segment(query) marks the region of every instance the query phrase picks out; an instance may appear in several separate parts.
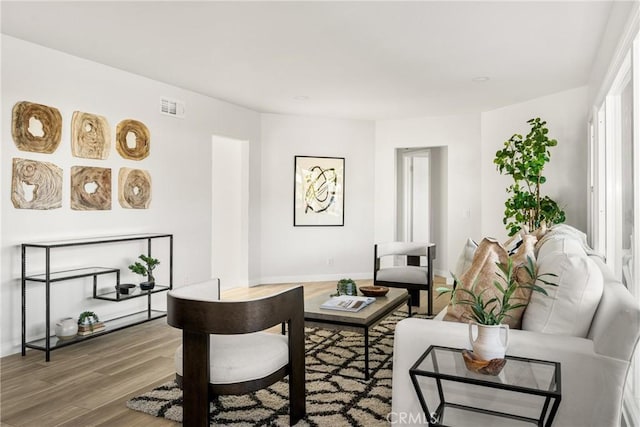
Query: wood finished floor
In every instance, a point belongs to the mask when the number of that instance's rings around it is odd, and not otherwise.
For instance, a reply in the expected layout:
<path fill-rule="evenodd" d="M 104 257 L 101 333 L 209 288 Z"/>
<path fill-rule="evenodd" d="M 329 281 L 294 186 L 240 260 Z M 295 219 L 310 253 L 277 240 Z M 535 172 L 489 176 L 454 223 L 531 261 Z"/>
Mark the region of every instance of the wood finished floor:
<path fill-rule="evenodd" d="M 44 362 L 44 352 L 29 350 L 24 358 L 19 353 L 0 359 L 0 427 L 35 426 L 167 426 L 177 424 L 128 409 L 125 404 L 127 400 L 174 378 L 173 354 L 181 340 L 181 332 L 167 325 L 164 318 L 54 351 L 49 362 Z M 280 284 L 226 290 L 222 292 L 223 299 L 239 299 L 260 297 L 292 286 L 292 284 Z M 335 288 L 335 282 L 304 283 L 306 299 L 320 294 L 330 294 Z M 441 299 L 434 300 L 436 311 L 447 303 Z M 358 285 L 368 285 L 372 281 L 358 281 Z"/>

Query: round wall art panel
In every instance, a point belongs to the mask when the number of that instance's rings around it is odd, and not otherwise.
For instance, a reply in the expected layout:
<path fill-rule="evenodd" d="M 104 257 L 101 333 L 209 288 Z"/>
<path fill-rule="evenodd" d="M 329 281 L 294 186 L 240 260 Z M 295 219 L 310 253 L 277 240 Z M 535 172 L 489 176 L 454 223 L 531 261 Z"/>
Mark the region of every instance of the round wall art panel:
<path fill-rule="evenodd" d="M 18 158 L 13 158 L 12 186 L 11 199 L 15 208 L 24 209 L 30 209 L 47 210 L 61 207 L 62 197 L 62 168 L 52 163 L 31 160 Z"/>
<path fill-rule="evenodd" d="M 148 172 L 144 170 L 127 168 L 120 168 L 118 177 L 119 189 L 118 197 L 120 205 L 124 208 L 131 209 L 147 209 L 151 201 L 151 178 Z"/>
<path fill-rule="evenodd" d="M 71 169 L 71 209 L 76 210 L 111 210 L 111 169 L 106 168 L 79 166 L 73 166 Z"/>
<path fill-rule="evenodd" d="M 105 117 L 93 114 L 77 111 L 75 111 L 72 116 L 71 131 L 71 136 L 72 154 L 76 157 L 95 159 L 107 159 L 109 155 L 111 144 L 111 136 L 108 122 Z"/>
<path fill-rule="evenodd" d="M 150 149 L 150 134 L 148 128 L 141 122 L 130 119 L 126 119 L 117 124 L 116 131 L 116 148 L 118 152 L 123 158 L 131 160 L 143 160 L 149 155 Z"/>
<path fill-rule="evenodd" d="M 58 109 L 44 105 L 23 101 L 15 104 L 12 113 L 12 135 L 17 148 L 23 151 L 45 153 L 49 154 L 54 152 L 60 144 L 62 127 L 62 117 Z"/>

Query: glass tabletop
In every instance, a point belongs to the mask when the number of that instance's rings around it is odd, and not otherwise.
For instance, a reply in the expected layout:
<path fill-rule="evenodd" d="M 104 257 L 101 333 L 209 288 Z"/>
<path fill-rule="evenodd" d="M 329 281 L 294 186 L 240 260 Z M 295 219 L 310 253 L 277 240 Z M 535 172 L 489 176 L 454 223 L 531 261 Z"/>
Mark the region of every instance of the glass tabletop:
<path fill-rule="evenodd" d="M 505 357 L 507 361 L 500 373 L 494 376 L 474 372 L 467 369 L 462 354 L 462 349 L 436 346 L 431 346 L 416 363 L 411 370 L 414 374 L 498 388 L 515 390 L 538 394 L 560 394 L 560 376 L 559 363 L 555 362 L 509 356 Z"/>

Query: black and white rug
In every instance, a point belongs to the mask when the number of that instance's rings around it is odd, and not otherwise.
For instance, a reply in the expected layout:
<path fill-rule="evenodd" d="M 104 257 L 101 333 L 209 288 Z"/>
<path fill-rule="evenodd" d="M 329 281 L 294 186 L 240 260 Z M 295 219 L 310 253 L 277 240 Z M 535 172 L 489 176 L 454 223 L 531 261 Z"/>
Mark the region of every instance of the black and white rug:
<path fill-rule="evenodd" d="M 370 331 L 369 337 L 370 381 L 364 381 L 364 336 L 358 333 L 333 331 L 328 329 L 306 328 L 306 396 L 307 416 L 296 426 L 388 426 L 387 417 L 391 409 L 391 394 L 393 339 L 395 324 L 406 316 L 406 312 L 398 311 L 391 315 Z M 267 388 L 250 394 L 238 396 L 220 396 L 210 407 L 212 426 L 289 426 L 288 385 L 285 379 Z M 182 392 L 173 381 L 126 402 L 129 408 L 178 422 L 182 422 Z"/>

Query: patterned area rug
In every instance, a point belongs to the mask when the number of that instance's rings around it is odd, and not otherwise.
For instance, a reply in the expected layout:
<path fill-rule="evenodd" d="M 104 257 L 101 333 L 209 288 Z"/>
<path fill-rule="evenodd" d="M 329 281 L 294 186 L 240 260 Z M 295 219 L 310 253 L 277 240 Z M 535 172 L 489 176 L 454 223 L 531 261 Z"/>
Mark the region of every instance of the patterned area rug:
<path fill-rule="evenodd" d="M 296 426 L 388 426 L 387 415 L 391 409 L 391 393 L 393 336 L 395 324 L 406 316 L 406 312 L 397 311 L 370 331 L 370 381 L 364 381 L 364 338 L 362 334 L 317 328 L 306 328 L 306 365 L 307 417 Z M 289 426 L 288 384 L 285 379 L 267 388 L 250 394 L 238 396 L 222 396 L 210 404 L 211 425 L 240 426 Z M 173 381 L 126 402 L 129 408 L 178 422 L 182 422 L 182 392 Z"/>

